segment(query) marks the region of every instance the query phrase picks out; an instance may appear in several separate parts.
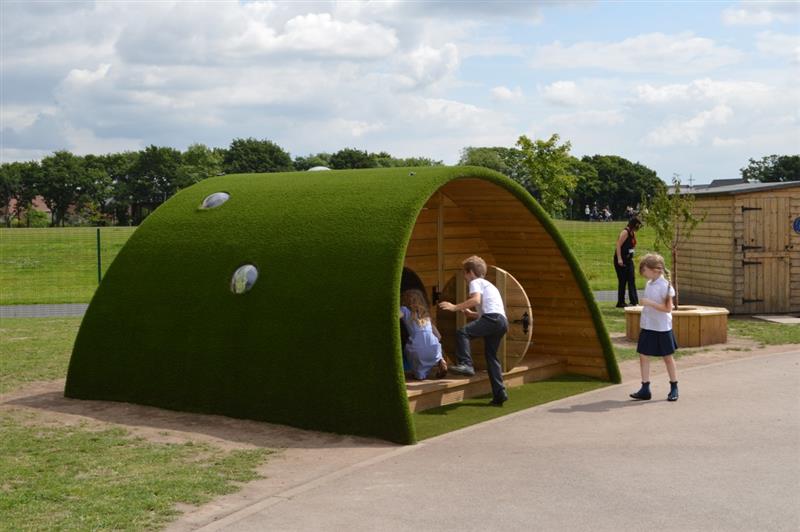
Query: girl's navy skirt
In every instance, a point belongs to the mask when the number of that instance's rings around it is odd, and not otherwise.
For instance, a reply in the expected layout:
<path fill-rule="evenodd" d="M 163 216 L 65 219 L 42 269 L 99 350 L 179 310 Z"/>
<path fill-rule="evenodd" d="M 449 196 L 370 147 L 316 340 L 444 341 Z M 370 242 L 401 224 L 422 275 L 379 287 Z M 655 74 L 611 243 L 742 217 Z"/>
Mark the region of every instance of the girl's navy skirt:
<path fill-rule="evenodd" d="M 673 354 L 678 347 L 672 330 L 666 331 L 657 331 L 642 329 L 641 328 L 637 348 L 637 352 L 641 354 L 652 356 L 667 356 Z"/>

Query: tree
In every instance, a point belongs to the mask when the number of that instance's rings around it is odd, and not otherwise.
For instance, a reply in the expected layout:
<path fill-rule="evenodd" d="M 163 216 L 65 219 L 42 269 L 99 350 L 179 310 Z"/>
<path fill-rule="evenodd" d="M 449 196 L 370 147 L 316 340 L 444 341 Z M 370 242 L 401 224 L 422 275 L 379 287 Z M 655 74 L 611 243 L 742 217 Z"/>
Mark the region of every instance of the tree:
<path fill-rule="evenodd" d="M 576 186 L 572 196 L 575 207 L 571 217 L 578 219 L 585 219 L 584 208 L 591 205 L 601 197 L 602 184 L 598 175 L 597 169 L 589 163 L 570 156 L 569 167 L 569 173 L 576 176 Z"/>
<path fill-rule="evenodd" d="M 184 188 L 207 178 L 221 174 L 223 167 L 223 155 L 220 153 L 209 148 L 203 144 L 196 143 L 189 146 L 186 151 L 182 154 L 181 163 L 178 169 L 175 182 L 178 189 Z"/>
<path fill-rule="evenodd" d="M 370 154 L 364 151 L 353 148 L 344 148 L 331 155 L 330 160 L 331 169 L 347 169 L 374 168 L 378 166 L 375 154 Z"/>
<path fill-rule="evenodd" d="M 740 169 L 741 176 L 748 181 L 773 182 L 800 181 L 800 155 L 774 155 L 762 157 L 759 161 L 750 157 L 748 167 Z"/>
<path fill-rule="evenodd" d="M 522 163 L 523 155 L 519 149 L 502 147 L 466 147 L 462 150 L 458 165 L 479 166 L 491 169 L 499 172 L 518 182 L 524 186 L 527 184 L 524 176 L 524 171 L 521 164 Z"/>
<path fill-rule="evenodd" d="M 112 210 L 118 224 L 127 225 L 131 222 L 130 214 L 133 197 L 132 192 L 132 171 L 138 160 L 139 152 L 124 152 L 100 156 L 112 186 L 112 197 L 108 208 Z"/>
<path fill-rule="evenodd" d="M 291 171 L 293 169 L 290 154 L 273 142 L 268 140 L 259 140 L 252 138 L 243 139 L 239 138 L 233 140 L 229 148 L 225 153 L 224 166 L 225 173 L 257 173 Z"/>
<path fill-rule="evenodd" d="M 38 191 L 51 211 L 51 226 L 64 225 L 67 213 L 71 207 L 75 207 L 87 197 L 91 184 L 91 179 L 87 175 L 83 159 L 67 151 L 62 150 L 42 159 L 41 166 L 42 171 Z"/>
<path fill-rule="evenodd" d="M 0 209 L 5 216 L 6 227 L 10 227 L 12 218 L 10 203 L 12 199 L 15 199 L 20 189 L 22 181 L 20 163 L 2 163 L 0 166 L 0 204 Z"/>
<path fill-rule="evenodd" d="M 521 164 L 524 170 L 524 176 L 532 193 L 539 201 L 544 209 L 553 216 L 561 215 L 565 209 L 568 198 L 575 188 L 578 179 L 569 172 L 571 142 L 567 141 L 563 144 L 558 144 L 560 138 L 558 134 L 554 134 L 547 140 L 537 140 L 533 141 L 524 135 L 519 138 L 517 145 L 523 154 Z"/>
<path fill-rule="evenodd" d="M 608 205 L 612 213 L 618 216 L 625 211 L 627 206 L 635 207 L 642 197 L 653 197 L 659 190 L 665 190 L 665 186 L 662 180 L 657 176 L 656 172 L 639 163 L 634 163 L 622 157 L 611 155 L 596 155 L 592 156 L 584 156 L 581 161 L 590 165 L 596 170 L 597 177 L 596 181 L 587 174 L 593 182 L 575 188 L 585 194 L 575 198 L 577 203 L 582 205 L 598 203 L 601 208 Z M 595 196 L 589 195 L 591 190 L 595 190 Z"/>
<path fill-rule="evenodd" d="M 179 189 L 175 180 L 181 160 L 181 153 L 174 148 L 151 145 L 140 152 L 130 172 L 129 190 L 133 214 L 133 223 L 138 224 L 144 219 L 152 208 L 162 203 Z"/>
<path fill-rule="evenodd" d="M 694 196 L 690 194 L 681 194 L 680 178 L 676 174 L 673 178 L 674 191 L 669 194 L 665 188 L 658 191 L 652 199 L 642 198 L 642 215 L 644 223 L 653 228 L 656 235 L 654 245 L 655 249 L 659 251 L 665 248 L 670 251 L 672 262 L 672 273 L 671 280 L 675 290 L 675 310 L 679 305 L 678 271 L 679 259 L 679 250 L 683 243 L 689 239 L 696 226 L 705 219 L 706 213 L 701 214 L 699 218 L 693 214 Z"/>
<path fill-rule="evenodd" d="M 322 152 L 315 154 L 310 154 L 305 157 L 299 156 L 294 159 L 294 167 L 296 171 L 304 171 L 317 166 L 321 166 L 330 167 L 330 162 L 331 154 Z"/>

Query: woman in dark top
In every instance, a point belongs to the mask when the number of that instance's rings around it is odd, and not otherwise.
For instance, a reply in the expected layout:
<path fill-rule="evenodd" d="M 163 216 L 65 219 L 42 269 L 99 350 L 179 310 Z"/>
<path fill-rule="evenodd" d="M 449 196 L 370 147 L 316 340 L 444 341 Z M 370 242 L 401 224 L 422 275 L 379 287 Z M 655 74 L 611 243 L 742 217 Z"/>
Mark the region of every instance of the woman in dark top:
<path fill-rule="evenodd" d="M 634 216 L 629 221 L 627 225 L 621 232 L 616 243 L 614 258 L 614 264 L 616 273 L 618 280 L 618 299 L 616 307 L 625 307 L 625 290 L 627 285 L 631 305 L 638 305 L 638 298 L 635 283 L 634 262 L 633 262 L 636 239 L 635 233 L 642 225 L 638 217 Z"/>

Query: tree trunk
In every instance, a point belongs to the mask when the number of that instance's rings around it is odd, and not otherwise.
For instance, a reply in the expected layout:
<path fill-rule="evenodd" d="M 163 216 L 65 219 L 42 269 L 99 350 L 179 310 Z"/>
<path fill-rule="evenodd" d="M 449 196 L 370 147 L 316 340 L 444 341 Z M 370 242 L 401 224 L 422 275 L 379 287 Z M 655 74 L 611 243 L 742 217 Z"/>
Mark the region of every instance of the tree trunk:
<path fill-rule="evenodd" d="M 674 305 L 674 309 L 678 311 L 679 303 L 678 278 L 678 257 L 677 250 L 673 248 L 672 253 L 672 273 L 673 273 L 672 277 L 673 285 L 675 292 Z"/>

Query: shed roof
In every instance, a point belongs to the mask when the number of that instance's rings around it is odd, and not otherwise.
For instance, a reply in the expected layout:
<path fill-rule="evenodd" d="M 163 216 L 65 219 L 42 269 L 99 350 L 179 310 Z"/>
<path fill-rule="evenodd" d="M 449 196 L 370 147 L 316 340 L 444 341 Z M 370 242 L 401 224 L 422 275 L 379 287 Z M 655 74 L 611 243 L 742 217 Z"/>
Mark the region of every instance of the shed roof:
<path fill-rule="evenodd" d="M 791 181 L 787 182 L 763 183 L 748 183 L 729 185 L 711 187 L 699 189 L 700 188 L 691 189 L 685 188 L 681 190 L 696 195 L 732 195 L 770 190 L 796 187 L 800 187 L 800 181 Z"/>

